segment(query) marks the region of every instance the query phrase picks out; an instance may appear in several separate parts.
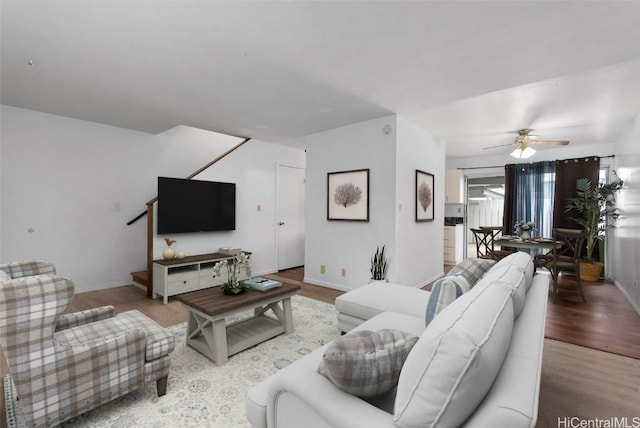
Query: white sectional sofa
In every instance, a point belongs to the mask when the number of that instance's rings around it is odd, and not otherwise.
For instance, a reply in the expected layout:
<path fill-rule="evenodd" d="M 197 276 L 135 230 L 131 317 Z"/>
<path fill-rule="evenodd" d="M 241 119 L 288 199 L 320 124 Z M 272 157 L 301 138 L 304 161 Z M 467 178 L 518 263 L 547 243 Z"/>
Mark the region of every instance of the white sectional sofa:
<path fill-rule="evenodd" d="M 384 394 L 371 398 L 361 398 L 339 388 L 317 370 L 330 343 L 307 355 L 250 390 L 246 402 L 247 417 L 253 427 L 364 427 L 459 427 L 534 427 L 537 418 L 540 375 L 549 280 L 546 275 L 535 275 L 531 256 L 521 252 L 509 256 L 495 264 L 472 288 L 443 309 L 425 326 L 426 303 L 431 295 L 418 289 L 396 295 L 392 303 L 381 304 L 394 309 L 380 312 L 380 301 L 389 302 L 391 298 L 382 291 L 382 300 L 370 298 L 386 284 L 373 284 L 361 287 L 355 295 L 363 298 L 349 298 L 345 311 L 355 318 L 343 326 L 354 331 L 392 329 L 410 333 L 419 337 L 402 365 L 397 386 Z M 374 293 L 367 296 L 367 286 Z"/>

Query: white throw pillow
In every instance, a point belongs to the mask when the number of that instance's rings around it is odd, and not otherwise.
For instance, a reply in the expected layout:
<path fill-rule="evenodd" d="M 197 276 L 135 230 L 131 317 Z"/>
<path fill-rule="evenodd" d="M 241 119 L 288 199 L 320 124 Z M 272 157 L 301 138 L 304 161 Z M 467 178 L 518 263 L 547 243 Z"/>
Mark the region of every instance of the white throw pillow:
<path fill-rule="evenodd" d="M 466 293 L 445 308 L 425 330 L 407 358 L 400 375 L 394 409 L 394 421 L 402 427 L 460 426 L 473 412 L 487 393 L 499 371 L 510 344 L 514 318 L 511 294 L 506 288 L 489 286 L 479 290 Z"/>
<path fill-rule="evenodd" d="M 526 274 L 518 264 L 505 264 L 489 271 L 486 276 L 478 282 L 472 291 L 477 292 L 487 287 L 494 287 L 499 286 L 504 288 L 509 291 L 512 295 L 514 310 L 514 319 L 517 319 L 525 305 L 527 287 L 526 284 Z"/>
<path fill-rule="evenodd" d="M 10 275 L 3 270 L 0 270 L 0 282 L 7 281 L 11 280 L 12 279 Z"/>
<path fill-rule="evenodd" d="M 499 269 L 504 266 L 509 265 L 516 266 L 520 269 L 525 273 L 526 281 L 526 291 L 531 284 L 532 279 L 535 268 L 532 256 L 528 253 L 520 251 L 512 254 L 504 258 L 497 262 L 493 268 L 487 272 L 487 275 L 491 273 L 494 269 Z"/>

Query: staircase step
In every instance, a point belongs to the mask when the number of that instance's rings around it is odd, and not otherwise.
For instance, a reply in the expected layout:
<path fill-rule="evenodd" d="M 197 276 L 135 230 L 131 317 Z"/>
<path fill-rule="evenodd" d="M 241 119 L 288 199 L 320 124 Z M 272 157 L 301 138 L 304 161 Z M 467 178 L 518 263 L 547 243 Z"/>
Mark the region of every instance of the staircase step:
<path fill-rule="evenodd" d="M 150 279 L 147 271 L 146 270 L 144 271 L 133 272 L 131 273 L 132 277 L 132 282 L 133 282 L 145 288 L 147 288 L 150 282 Z"/>

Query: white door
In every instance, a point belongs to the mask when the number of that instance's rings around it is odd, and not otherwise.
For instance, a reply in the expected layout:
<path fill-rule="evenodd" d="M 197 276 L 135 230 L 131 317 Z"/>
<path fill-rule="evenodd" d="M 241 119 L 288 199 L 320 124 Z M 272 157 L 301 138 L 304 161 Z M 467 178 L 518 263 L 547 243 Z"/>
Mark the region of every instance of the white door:
<path fill-rule="evenodd" d="M 277 210 L 278 250 L 278 269 L 281 270 L 304 265 L 305 199 L 305 169 L 297 167 L 278 165 L 277 179 L 278 205 Z"/>

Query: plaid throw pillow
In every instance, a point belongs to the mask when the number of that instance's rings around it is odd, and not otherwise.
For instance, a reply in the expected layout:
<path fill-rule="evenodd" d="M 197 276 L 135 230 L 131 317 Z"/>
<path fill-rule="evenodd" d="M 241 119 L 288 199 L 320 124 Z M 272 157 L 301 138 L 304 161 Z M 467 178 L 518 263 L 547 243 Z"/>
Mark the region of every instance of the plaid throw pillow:
<path fill-rule="evenodd" d="M 402 330 L 384 329 L 375 332 L 366 330 L 354 331 L 333 341 L 326 349 L 318 371 L 330 380 L 335 386 L 344 391 L 360 397 L 372 397 L 387 392 L 397 385 L 401 369 L 408 354 L 419 338 Z"/>
<path fill-rule="evenodd" d="M 449 271 L 448 276 L 459 275 L 464 276 L 471 288 L 483 276 L 485 272 L 491 268 L 496 262 L 495 260 L 476 258 L 467 258 L 456 265 Z"/>

